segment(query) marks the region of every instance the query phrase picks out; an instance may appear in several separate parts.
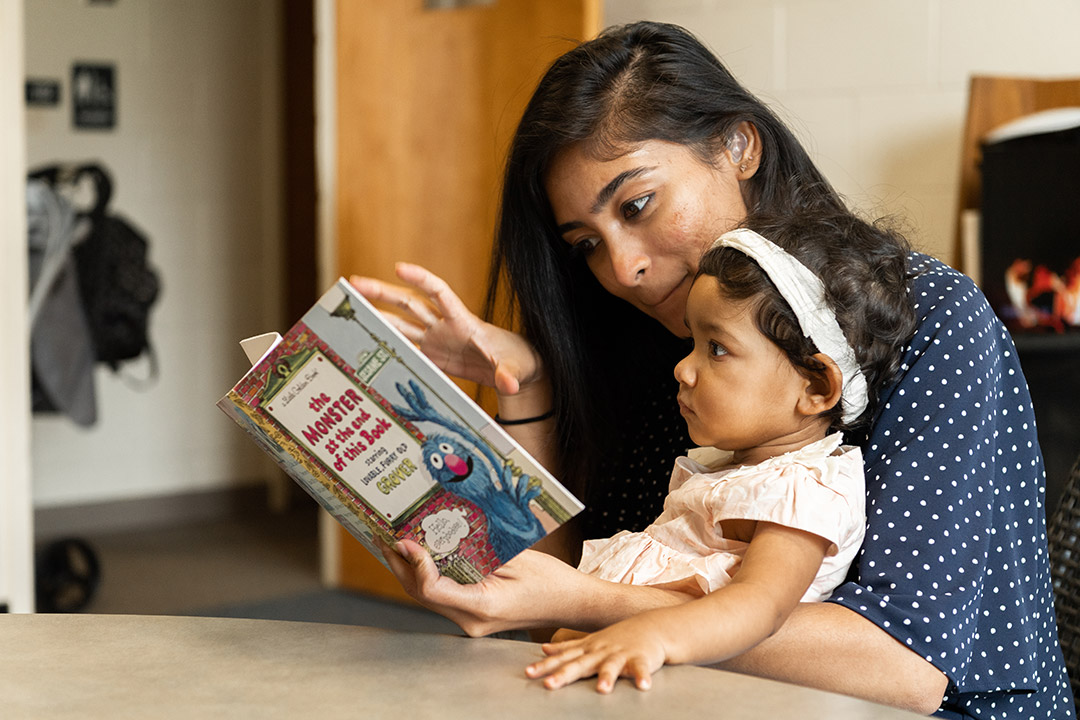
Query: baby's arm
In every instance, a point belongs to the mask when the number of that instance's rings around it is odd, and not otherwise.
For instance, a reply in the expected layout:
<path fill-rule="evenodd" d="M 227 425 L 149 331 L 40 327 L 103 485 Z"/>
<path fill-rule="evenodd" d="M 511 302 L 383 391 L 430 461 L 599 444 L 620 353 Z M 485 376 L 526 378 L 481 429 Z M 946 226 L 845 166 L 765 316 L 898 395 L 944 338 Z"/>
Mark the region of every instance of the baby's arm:
<path fill-rule="evenodd" d="M 647 611 L 582 638 L 543 645 L 548 657 L 527 667 L 526 674 L 534 678 L 545 677 L 544 686 L 555 689 L 585 677 L 598 675 L 597 691 L 610 693 L 618 676 L 631 677 L 640 690 L 651 686 L 651 674 L 665 664 L 714 663 L 746 652 L 779 629 L 815 578 L 831 542 L 814 534 L 760 521 L 740 567 L 730 584 L 708 595 L 680 605 Z"/>

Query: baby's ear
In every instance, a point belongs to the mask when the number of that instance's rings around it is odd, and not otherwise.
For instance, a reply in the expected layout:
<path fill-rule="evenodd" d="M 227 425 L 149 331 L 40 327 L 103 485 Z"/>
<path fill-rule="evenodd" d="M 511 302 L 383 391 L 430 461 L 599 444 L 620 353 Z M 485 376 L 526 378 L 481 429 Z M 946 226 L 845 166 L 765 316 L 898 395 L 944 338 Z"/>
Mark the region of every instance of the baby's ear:
<path fill-rule="evenodd" d="M 807 378 L 807 383 L 797 406 L 798 411 L 809 417 L 816 416 L 829 411 L 840 401 L 842 395 L 843 383 L 842 373 L 837 364 L 831 357 L 823 353 L 816 353 L 813 357 L 820 362 L 823 367 L 819 370 L 810 374 Z"/>

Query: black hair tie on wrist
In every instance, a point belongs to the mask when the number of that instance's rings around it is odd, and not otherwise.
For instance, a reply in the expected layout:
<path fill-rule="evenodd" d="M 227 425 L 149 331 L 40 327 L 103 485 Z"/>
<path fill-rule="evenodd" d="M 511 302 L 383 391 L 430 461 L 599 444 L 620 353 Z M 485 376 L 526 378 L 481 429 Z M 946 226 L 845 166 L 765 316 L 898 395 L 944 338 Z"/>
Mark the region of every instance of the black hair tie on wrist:
<path fill-rule="evenodd" d="M 493 417 L 498 424 L 505 426 L 511 426 L 528 424 L 545 420 L 554 416 L 554 410 L 550 410 L 543 414 L 533 417 L 507 420 L 502 418 L 497 414 Z"/>

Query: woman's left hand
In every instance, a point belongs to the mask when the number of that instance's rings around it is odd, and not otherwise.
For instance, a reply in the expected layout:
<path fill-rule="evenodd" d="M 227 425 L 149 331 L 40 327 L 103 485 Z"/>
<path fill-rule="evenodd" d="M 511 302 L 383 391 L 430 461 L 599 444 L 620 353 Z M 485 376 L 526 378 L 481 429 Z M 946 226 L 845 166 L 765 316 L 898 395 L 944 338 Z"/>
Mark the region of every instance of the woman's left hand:
<path fill-rule="evenodd" d="M 655 622 L 646 613 L 623 621 L 602 630 L 578 638 L 543 644 L 542 649 L 549 657 L 526 667 L 526 674 L 532 678 L 544 678 L 545 688 L 556 689 L 586 677 L 597 676 L 597 691 L 606 694 L 612 692 L 619 677 L 630 677 L 639 690 L 648 690 L 651 686 L 653 673 L 660 669 L 667 659 L 664 639 Z"/>
<path fill-rule="evenodd" d="M 385 318 L 401 332 L 438 366 L 448 374 L 494 388 L 501 395 L 513 396 L 530 386 L 546 386 L 542 364 L 533 346 L 520 335 L 482 320 L 473 313 L 442 278 L 420 266 L 408 263 L 396 263 L 396 274 L 406 285 L 397 285 L 369 277 L 353 276 L 349 282 L 369 300 L 395 307 L 397 312 L 385 313 Z M 551 406 L 546 390 L 541 405 Z"/>

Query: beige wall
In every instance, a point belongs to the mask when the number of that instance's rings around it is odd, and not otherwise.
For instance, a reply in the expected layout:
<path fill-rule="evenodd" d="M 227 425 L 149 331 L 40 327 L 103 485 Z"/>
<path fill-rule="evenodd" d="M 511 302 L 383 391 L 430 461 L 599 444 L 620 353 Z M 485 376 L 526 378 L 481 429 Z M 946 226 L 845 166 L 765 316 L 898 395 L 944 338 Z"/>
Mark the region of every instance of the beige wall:
<path fill-rule="evenodd" d="M 605 0 L 605 24 L 647 19 L 678 23 L 699 34 L 745 84 L 786 118 L 833 184 L 857 207 L 872 214 L 902 213 L 915 226 L 914 241 L 923 249 L 952 263 L 952 237 L 968 76 L 972 74 L 1080 76 L 1080 45 L 1075 36 L 1080 24 L 1080 3 L 1068 0 L 846 0 Z"/>
<path fill-rule="evenodd" d="M 81 0 L 25 2 L 26 75 L 60 79 L 64 98 L 60 107 L 25 111 L 29 167 L 59 161 L 100 161 L 112 172 L 115 184 L 113 207 L 143 229 L 151 240 L 151 257 L 162 273 L 163 291 L 152 317 L 152 337 L 161 371 L 150 390 L 137 390 L 102 366 L 97 373 L 99 424 L 85 431 L 63 417 L 35 416 L 32 427 L 34 505 L 38 508 L 226 487 L 270 472 L 260 453 L 213 405 L 246 369 L 238 339 L 278 328 L 279 202 L 279 79 L 278 4 L 261 0 L 134 0 L 94 5 Z M 69 94 L 71 65 L 75 59 L 115 63 L 119 122 L 114 132 L 73 130 Z M 131 373 L 142 376 L 146 368 L 137 365 Z"/>

